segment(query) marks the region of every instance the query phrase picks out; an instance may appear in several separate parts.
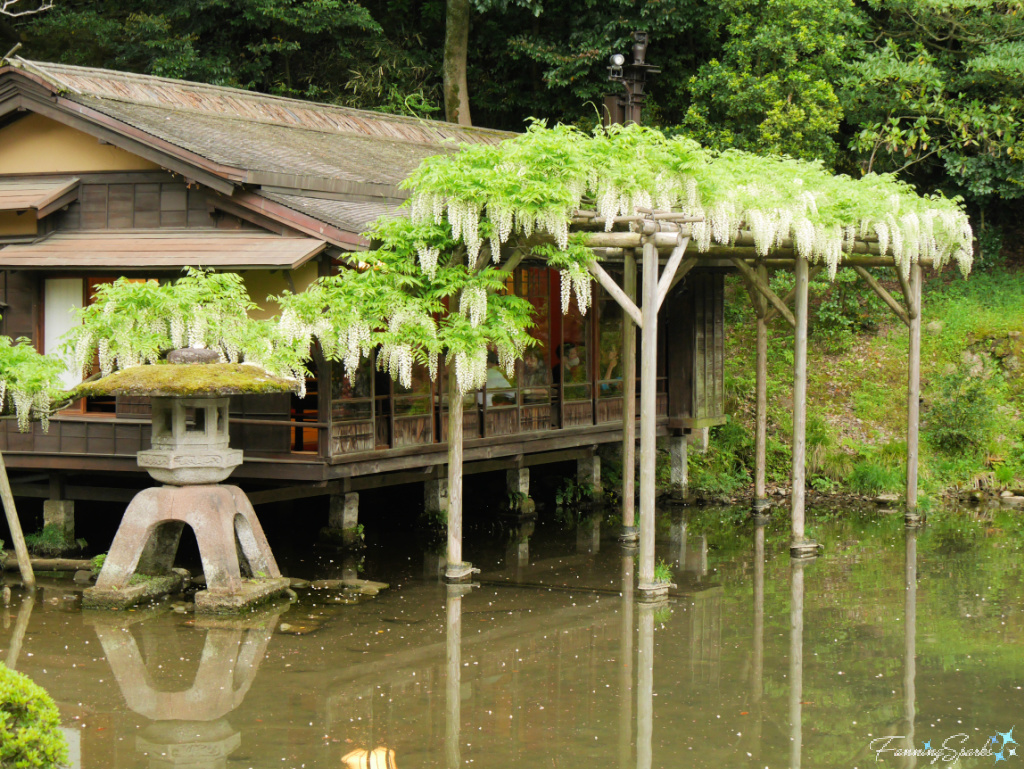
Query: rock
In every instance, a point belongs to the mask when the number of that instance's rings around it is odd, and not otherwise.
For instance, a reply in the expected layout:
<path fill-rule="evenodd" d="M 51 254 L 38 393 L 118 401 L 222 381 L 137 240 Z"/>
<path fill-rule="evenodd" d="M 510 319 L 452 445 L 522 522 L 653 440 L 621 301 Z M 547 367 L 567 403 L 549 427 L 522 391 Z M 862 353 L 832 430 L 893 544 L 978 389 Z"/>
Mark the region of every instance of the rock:
<path fill-rule="evenodd" d="M 288 598 L 293 601 L 298 601 L 298 595 L 293 589 L 288 588 L 284 591 L 284 595 Z"/>
<path fill-rule="evenodd" d="M 1013 492 L 1012 492 L 1008 490 L 1004 490 L 1000 493 L 1000 497 L 1003 498 L 1010 497 L 1014 496 Z"/>
<path fill-rule="evenodd" d="M 309 588 L 311 584 L 309 581 L 301 579 L 296 578 L 292 578 L 289 584 L 292 589 L 302 589 Z"/>
<path fill-rule="evenodd" d="M 360 593 L 364 595 L 374 596 L 378 595 L 379 591 L 377 588 L 368 585 L 360 587 Z"/>
<path fill-rule="evenodd" d="M 306 635 L 314 632 L 320 628 L 320 623 L 312 620 L 304 620 L 300 622 L 288 623 L 283 622 L 277 627 L 278 633 L 292 635 Z"/>
<path fill-rule="evenodd" d="M 943 329 L 944 325 L 942 321 L 934 320 L 926 324 L 925 328 L 928 333 L 932 335 L 937 335 L 941 333 Z"/>
<path fill-rule="evenodd" d="M 202 349 L 189 347 L 173 350 L 168 353 L 166 358 L 169 363 L 178 364 L 201 364 L 216 363 L 220 361 L 220 356 L 217 351 L 210 349 Z"/>
<path fill-rule="evenodd" d="M 877 504 L 882 505 L 892 504 L 899 501 L 899 497 L 897 494 L 889 493 L 884 493 L 876 496 L 874 500 Z"/>
<path fill-rule="evenodd" d="M 74 573 L 73 582 L 80 584 L 91 584 L 93 580 L 93 573 L 89 570 L 79 570 Z"/>
<path fill-rule="evenodd" d="M 1022 331 L 1010 331 L 1006 333 L 1008 338 L 1014 340 L 1020 340 L 1022 336 Z"/>
<path fill-rule="evenodd" d="M 877 511 L 881 514 L 898 514 L 900 511 L 896 509 L 888 508 L 881 508 Z"/>
<path fill-rule="evenodd" d="M 171 604 L 171 607 L 174 612 L 181 614 L 193 613 L 195 610 L 195 604 L 190 602 L 176 601 Z"/>
<path fill-rule="evenodd" d="M 207 583 L 206 580 L 205 574 L 199 574 L 192 578 L 191 581 L 192 584 L 199 587 L 205 587 Z"/>
<path fill-rule="evenodd" d="M 315 580 L 310 583 L 310 587 L 317 590 L 328 589 L 339 589 L 344 587 L 344 581 L 337 579 L 326 579 L 322 580 Z"/>
<path fill-rule="evenodd" d="M 388 589 L 389 585 L 388 583 L 378 582 L 356 578 L 351 578 L 342 581 L 345 587 L 359 588 L 360 592 L 365 592 L 364 588 L 372 588 L 378 591 Z"/>
<path fill-rule="evenodd" d="M 1000 503 L 1004 506 L 1019 509 L 1024 508 L 1024 496 L 1008 496 L 1000 499 Z"/>
<path fill-rule="evenodd" d="M 2 591 L 2 601 L 5 606 L 9 606 L 11 602 L 11 598 L 12 596 L 10 587 L 5 585 Z"/>

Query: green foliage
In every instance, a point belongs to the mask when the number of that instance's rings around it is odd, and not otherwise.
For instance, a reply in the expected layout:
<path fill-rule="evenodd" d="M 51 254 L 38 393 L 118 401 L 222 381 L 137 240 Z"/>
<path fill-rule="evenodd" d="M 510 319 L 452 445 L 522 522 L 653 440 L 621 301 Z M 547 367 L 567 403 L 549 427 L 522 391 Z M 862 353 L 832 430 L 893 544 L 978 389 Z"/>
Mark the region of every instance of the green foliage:
<path fill-rule="evenodd" d="M 593 484 L 573 478 L 567 476 L 554 495 L 556 506 L 574 510 L 588 503 L 593 499 L 595 490 Z"/>
<path fill-rule="evenodd" d="M 248 295 L 241 275 L 188 268 L 185 275 L 173 282 L 135 281 L 124 278 L 98 287 L 93 302 L 76 312 L 80 323 L 65 336 L 65 349 L 74 356 L 76 369 L 88 373 L 98 353 L 101 375 L 147 363 L 156 363 L 170 350 L 190 346 L 216 350 L 224 361 L 257 365 L 272 373 L 305 381 L 303 350 L 282 337 L 275 323 L 251 319 L 247 312 L 256 307 Z"/>
<path fill-rule="evenodd" d="M 725 424 L 711 428 L 709 447 L 706 452 L 689 454 L 689 486 L 692 491 L 702 496 L 728 495 L 734 493 L 742 486 L 750 482 L 753 463 L 753 436 L 738 422 L 731 420 Z"/>
<path fill-rule="evenodd" d="M 90 568 L 93 576 L 96 577 L 101 572 L 107 556 L 107 553 L 103 553 L 95 556 L 90 560 Z"/>
<path fill-rule="evenodd" d="M 712 148 L 737 148 L 833 162 L 837 149 L 835 139 L 843 113 L 833 85 L 854 43 L 862 18 L 852 0 L 768 0 L 756 3 L 734 0 L 722 4 L 727 16 L 722 54 L 702 66 L 689 82 L 693 100 L 682 126 L 696 138 Z"/>
<path fill-rule="evenodd" d="M 67 747 L 59 729 L 60 719 L 58 710 L 49 694 L 25 675 L 11 670 L 0 662 L 0 766 L 21 769 L 51 769 L 65 764 L 68 760 Z"/>
<path fill-rule="evenodd" d="M 670 565 L 660 558 L 654 569 L 654 583 L 669 583 L 672 581 L 673 575 Z"/>
<path fill-rule="evenodd" d="M 27 431 L 31 419 L 35 418 L 41 420 L 44 430 L 48 428 L 49 419 L 57 403 L 63 399 L 65 393 L 60 377 L 66 369 L 64 364 L 57 356 L 40 354 L 29 339 L 21 338 L 13 342 L 9 337 L 0 336 L 0 409 L 13 409 L 16 413 L 20 431 Z"/>
<path fill-rule="evenodd" d="M 936 448 L 950 454 L 961 454 L 967 452 L 975 452 L 983 448 L 992 431 L 994 405 L 990 383 L 981 376 L 972 376 L 969 370 L 962 368 L 942 377 L 939 387 L 939 394 L 929 406 L 926 416 L 926 437 Z"/>
<path fill-rule="evenodd" d="M 855 492 L 863 494 L 876 494 L 884 492 L 894 492 L 899 490 L 903 481 L 899 471 L 876 462 L 868 458 L 863 458 L 855 464 L 849 479 L 849 488 Z"/>
<path fill-rule="evenodd" d="M 88 544 L 83 538 L 72 541 L 66 539 L 60 526 L 54 525 L 47 525 L 39 532 L 25 534 L 24 539 L 29 550 L 34 554 L 46 557 L 56 556 L 66 552 L 70 549 L 83 550 Z"/>

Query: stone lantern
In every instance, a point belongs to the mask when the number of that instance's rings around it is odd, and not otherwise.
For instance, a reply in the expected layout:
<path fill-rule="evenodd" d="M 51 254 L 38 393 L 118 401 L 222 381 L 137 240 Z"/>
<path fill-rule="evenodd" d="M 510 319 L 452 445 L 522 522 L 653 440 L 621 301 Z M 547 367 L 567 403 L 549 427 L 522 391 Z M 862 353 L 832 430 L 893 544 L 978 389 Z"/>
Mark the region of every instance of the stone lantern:
<path fill-rule="evenodd" d="M 153 407 L 152 448 L 138 453 L 138 464 L 162 485 L 139 492 L 127 508 L 95 586 L 85 591 L 84 606 L 102 608 L 123 608 L 153 597 L 180 590 L 185 576 L 172 568 L 184 525 L 192 527 L 199 548 L 207 589 L 196 594 L 196 612 L 237 611 L 286 590 L 289 580 L 282 578 L 252 505 L 239 487 L 222 483 L 242 461 L 242 450 L 229 448 L 228 412 L 230 395 L 286 392 L 294 389 L 295 382 L 272 376 L 259 368 L 243 364 L 173 363 L 132 367 L 80 387 L 78 395 L 117 395 L 150 396 Z"/>

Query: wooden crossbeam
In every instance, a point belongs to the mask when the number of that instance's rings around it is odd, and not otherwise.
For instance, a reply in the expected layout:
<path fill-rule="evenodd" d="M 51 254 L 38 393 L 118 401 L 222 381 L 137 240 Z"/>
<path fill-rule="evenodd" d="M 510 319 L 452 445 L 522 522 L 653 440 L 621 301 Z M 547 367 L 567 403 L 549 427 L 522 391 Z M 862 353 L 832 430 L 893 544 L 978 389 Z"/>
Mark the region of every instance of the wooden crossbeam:
<path fill-rule="evenodd" d="M 793 303 L 796 295 L 796 287 L 794 286 L 782 299 L 783 303 L 788 307 Z M 813 281 L 824 268 L 821 264 L 810 268 L 809 275 L 809 281 Z M 765 321 L 770 322 L 776 318 L 779 314 L 774 307 L 769 307 L 765 314 Z M 766 265 L 772 266 L 772 260 L 766 260 Z"/>
<path fill-rule="evenodd" d="M 908 315 L 909 319 L 913 320 L 917 318 L 916 302 L 914 300 L 914 296 L 908 281 L 899 265 L 894 265 L 895 272 L 900 284 L 901 288 L 908 310 Z"/>
<path fill-rule="evenodd" d="M 734 256 L 731 260 L 748 283 L 752 284 L 759 293 L 772 304 L 776 311 L 784 317 L 791 326 L 796 327 L 796 320 L 793 314 L 786 305 L 768 285 L 766 282 L 762 282 L 760 278 L 744 260 Z"/>
<path fill-rule="evenodd" d="M 672 287 L 676 284 L 675 277 L 685 254 L 687 246 L 690 238 L 686 238 L 681 244 L 674 249 L 659 280 L 657 294 L 657 307 L 659 310 Z"/>
<path fill-rule="evenodd" d="M 616 283 L 614 279 L 594 260 L 588 263 L 588 268 L 601 285 L 630 317 L 638 328 L 643 328 L 642 314 L 637 306 Z"/>
<path fill-rule="evenodd" d="M 883 301 L 906 326 L 910 327 L 910 318 L 907 311 L 864 267 L 858 266 L 852 267 L 857 273 L 875 292 Z"/>

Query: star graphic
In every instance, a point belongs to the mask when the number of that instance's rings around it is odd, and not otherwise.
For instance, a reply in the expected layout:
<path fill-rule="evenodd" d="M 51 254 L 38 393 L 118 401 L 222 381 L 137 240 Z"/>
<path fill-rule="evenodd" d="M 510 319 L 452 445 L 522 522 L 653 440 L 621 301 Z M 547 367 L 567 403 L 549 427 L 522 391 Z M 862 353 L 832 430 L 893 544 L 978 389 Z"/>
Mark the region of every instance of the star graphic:
<path fill-rule="evenodd" d="M 990 736 L 990 742 L 993 743 L 993 744 L 998 742 L 998 740 L 996 736 L 992 736 L 991 738 Z"/>
<path fill-rule="evenodd" d="M 1003 753 L 1001 752 L 994 754 L 995 756 L 995 761 L 997 762 L 1006 760 Z"/>
<path fill-rule="evenodd" d="M 1006 733 L 997 733 L 999 737 L 1003 740 L 1003 745 L 1010 744 L 1008 743 L 1019 744 L 1016 740 L 1013 739 L 1012 734 L 1013 728 Z"/>
<path fill-rule="evenodd" d="M 1009 753 L 1011 756 L 1015 756 L 1016 754 L 1016 750 L 1015 748 L 1011 748 L 1009 749 Z"/>
<path fill-rule="evenodd" d="M 925 750 L 929 750 L 931 747 L 930 741 L 926 742 L 924 742 L 924 748 Z"/>

